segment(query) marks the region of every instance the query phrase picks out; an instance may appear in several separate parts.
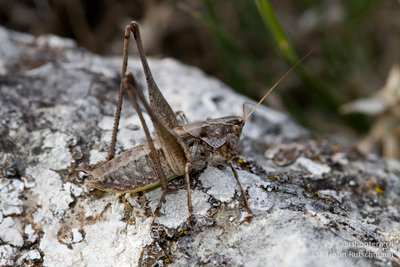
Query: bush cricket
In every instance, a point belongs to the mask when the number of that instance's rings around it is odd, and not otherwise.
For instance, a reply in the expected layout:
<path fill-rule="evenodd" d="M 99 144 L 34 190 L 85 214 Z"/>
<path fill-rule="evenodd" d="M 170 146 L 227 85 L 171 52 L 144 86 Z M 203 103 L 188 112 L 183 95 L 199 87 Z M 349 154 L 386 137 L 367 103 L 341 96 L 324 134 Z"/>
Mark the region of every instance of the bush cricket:
<path fill-rule="evenodd" d="M 168 181 L 178 176 L 185 176 L 188 199 L 189 222 L 193 220 L 193 213 L 189 177 L 191 170 L 201 170 L 210 162 L 231 167 L 240 189 L 249 220 L 253 215 L 246 198 L 244 190 L 240 183 L 238 175 L 232 163 L 232 159 L 237 156 L 237 148 L 244 123 L 244 118 L 237 116 L 230 116 L 194 123 L 187 123 L 186 117 L 182 116 L 185 124 L 179 125 L 176 115 L 162 94 L 154 80 L 145 55 L 140 35 L 138 23 L 133 21 L 125 29 L 122 70 L 121 81 L 111 143 L 108 156 L 106 161 L 98 164 L 91 170 L 85 170 L 90 180 L 86 181 L 88 185 L 99 190 L 117 193 L 131 193 L 143 191 L 162 185 L 164 190 L 159 204 L 156 211 L 160 208 L 167 192 L 172 191 L 168 186 Z M 140 144 L 120 154 L 115 157 L 115 148 L 124 92 L 127 93 L 140 119 L 147 141 Z M 129 39 L 132 32 L 139 52 L 146 79 L 149 93 L 150 104 L 148 104 L 132 73 L 127 73 Z M 138 104 L 137 99 L 141 102 L 150 117 L 154 127 L 156 139 L 152 139 Z"/>
<path fill-rule="evenodd" d="M 117 106 L 115 114 L 112 138 L 107 160 L 98 164 L 91 170 L 85 170 L 90 180 L 86 182 L 92 187 L 100 190 L 116 193 L 132 193 L 149 190 L 162 184 L 163 193 L 155 212 L 157 214 L 165 198 L 166 193 L 172 190 L 168 185 L 168 181 L 179 176 L 184 176 L 187 190 L 187 201 L 189 216 L 189 222 L 193 221 L 193 211 L 191 199 L 190 180 L 190 171 L 195 170 L 203 170 L 209 162 L 230 167 L 240 189 L 244 205 L 248 214 L 245 221 L 250 221 L 253 215 L 248 203 L 245 192 L 241 184 L 236 170 L 233 165 L 232 161 L 237 155 L 237 148 L 245 122 L 254 112 L 257 108 L 276 87 L 290 73 L 302 62 L 324 43 L 336 35 L 339 31 L 332 34 L 320 42 L 299 60 L 270 88 L 264 96 L 246 116 L 245 111 L 245 102 L 243 106 L 243 117 L 237 116 L 230 116 L 193 123 L 188 123 L 185 116 L 181 115 L 185 124 L 179 125 L 175 114 L 159 89 L 153 77 L 146 58 L 141 39 L 138 22 L 132 21 L 125 29 L 121 80 Z M 147 141 L 115 156 L 115 149 L 123 98 L 126 91 L 140 119 Z M 129 38 L 133 34 L 147 82 L 150 104 L 148 104 L 132 73 L 127 73 Z M 155 140 L 152 139 L 137 101 L 139 100 L 150 117 L 155 130 Z"/>

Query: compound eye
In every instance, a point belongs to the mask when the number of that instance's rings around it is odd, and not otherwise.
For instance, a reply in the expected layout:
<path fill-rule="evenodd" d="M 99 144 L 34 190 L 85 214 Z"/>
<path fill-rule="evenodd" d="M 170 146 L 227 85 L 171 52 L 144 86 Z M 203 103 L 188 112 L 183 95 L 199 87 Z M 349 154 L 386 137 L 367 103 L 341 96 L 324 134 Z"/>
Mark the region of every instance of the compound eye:
<path fill-rule="evenodd" d="M 235 134 L 236 135 L 240 135 L 242 127 L 238 125 L 234 125 L 232 128 L 232 129 Z"/>

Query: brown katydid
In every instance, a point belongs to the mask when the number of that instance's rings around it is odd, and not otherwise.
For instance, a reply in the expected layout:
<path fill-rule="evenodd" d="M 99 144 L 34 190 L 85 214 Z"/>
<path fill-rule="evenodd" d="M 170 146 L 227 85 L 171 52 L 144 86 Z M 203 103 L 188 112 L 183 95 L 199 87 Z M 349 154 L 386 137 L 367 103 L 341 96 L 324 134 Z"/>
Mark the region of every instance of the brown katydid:
<path fill-rule="evenodd" d="M 230 166 L 238 183 L 248 215 L 249 220 L 252 216 L 252 212 L 248 205 L 244 190 L 240 183 L 237 173 L 231 161 L 237 154 L 236 148 L 239 142 L 244 121 L 242 117 L 232 116 L 208 120 L 204 122 L 194 123 L 187 123 L 179 125 L 174 112 L 162 94 L 152 76 L 143 48 L 138 25 L 135 21 L 126 27 L 123 54 L 122 75 L 120 88 L 111 144 L 107 161 L 97 165 L 95 169 L 86 172 L 92 179 L 87 183 L 92 187 L 105 191 L 120 193 L 126 193 L 144 191 L 162 184 L 164 191 L 157 209 L 158 210 L 166 194 L 171 189 L 167 186 L 169 180 L 178 176 L 185 176 L 188 198 L 189 219 L 193 220 L 189 174 L 191 170 L 202 170 L 209 161 Z M 134 147 L 114 157 L 117 133 L 123 97 L 125 91 L 126 91 L 137 112 L 146 135 L 147 142 Z M 150 105 L 146 101 L 134 78 L 132 73 L 126 73 L 128 57 L 129 38 L 131 33 L 134 35 L 147 81 Z M 156 134 L 155 141 L 151 138 L 136 99 L 141 101 L 152 121 Z"/>

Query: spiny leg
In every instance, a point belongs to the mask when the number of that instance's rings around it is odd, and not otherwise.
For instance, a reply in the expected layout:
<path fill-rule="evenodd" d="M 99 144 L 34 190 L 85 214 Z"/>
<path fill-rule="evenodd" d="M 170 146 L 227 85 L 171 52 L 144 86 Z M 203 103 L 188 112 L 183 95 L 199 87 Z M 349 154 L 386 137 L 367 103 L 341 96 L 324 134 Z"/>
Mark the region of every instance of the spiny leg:
<path fill-rule="evenodd" d="M 176 117 L 167 101 L 165 99 L 154 80 L 152 75 L 144 52 L 139 29 L 137 22 L 133 21 L 129 26 L 129 28 L 133 34 L 137 45 L 148 85 L 148 90 L 150 101 L 150 105 L 148 105 L 146 100 L 142 101 L 144 106 L 149 114 L 155 114 L 150 116 L 152 120 L 157 138 L 160 142 L 161 148 L 165 155 L 169 166 L 176 175 L 184 175 L 186 170 L 184 170 L 186 162 L 191 162 L 191 153 L 186 143 L 172 129 L 178 125 Z M 141 91 L 139 93 L 143 95 Z"/>
<path fill-rule="evenodd" d="M 162 206 L 162 205 L 165 201 L 165 199 L 166 193 L 169 191 L 163 190 L 158 205 L 157 205 L 155 210 L 154 213 L 153 219 L 152 221 L 152 225 L 155 225 L 155 221 L 156 217 L 159 217 L 160 215 L 160 210 Z"/>
<path fill-rule="evenodd" d="M 190 178 L 189 174 L 190 174 L 191 165 L 188 161 L 185 166 L 185 179 L 187 190 L 187 200 L 189 216 L 189 220 L 190 224 L 192 222 L 194 218 L 193 217 L 193 210 L 191 198 Z"/>
<path fill-rule="evenodd" d="M 120 88 L 118 96 L 118 101 L 116 110 L 114 118 L 114 121 L 112 137 L 108 155 L 106 160 L 111 160 L 115 155 L 115 149 L 119 124 L 122 105 L 124 94 L 124 85 L 123 78 L 127 70 L 128 56 L 129 41 L 130 33 L 130 26 L 126 26 L 125 31 L 123 49 L 123 57 L 122 70 L 121 77 Z"/>
<path fill-rule="evenodd" d="M 151 74 L 146 58 L 144 54 L 139 31 L 138 26 L 136 22 L 132 22 L 132 23 L 126 26 L 125 29 L 123 49 L 123 58 L 121 80 L 120 89 L 118 99 L 118 103 L 115 115 L 112 137 L 108 158 L 108 160 L 112 159 L 115 154 L 115 149 L 119 123 L 124 93 L 124 89 L 127 89 L 127 84 L 125 84 L 124 80 L 127 70 L 128 59 L 129 41 L 131 30 L 136 36 L 136 31 L 139 36 L 134 39 L 139 38 L 138 47 L 138 49 L 142 60 L 146 78 L 148 80 L 149 94 L 156 90 L 155 94 L 163 97 L 156 84 Z M 147 125 L 145 124 L 141 114 L 140 110 L 135 107 L 135 103 L 132 101 L 137 112 L 144 128 L 146 128 L 145 132 L 149 145 L 150 149 L 155 151 L 151 138 L 149 134 Z M 160 179 L 165 190 L 172 190 L 168 188 L 167 181 L 164 175 L 158 175 Z M 132 74 L 131 82 L 133 87 L 139 88 Z M 158 159 L 155 153 L 154 154 L 156 169 L 161 169 L 161 165 L 156 163 Z M 163 99 L 168 106 L 172 113 L 172 111 L 165 99 Z M 134 95 L 130 95 L 131 101 L 134 97 Z M 160 173 L 163 171 L 158 171 L 156 172 Z"/>
<path fill-rule="evenodd" d="M 132 89 L 129 85 L 128 87 L 127 85 L 128 95 L 132 94 L 132 90 L 134 91 L 141 101 L 143 105 L 147 111 L 152 120 L 154 125 L 165 130 L 164 134 L 170 134 L 175 137 L 177 135 L 170 129 L 166 127 L 154 113 L 146 101 L 143 94 L 140 90 L 135 81 L 132 74 L 128 73 L 124 78 L 128 84 L 132 85 Z M 190 179 L 189 177 L 191 165 L 189 161 L 186 161 L 184 170 L 185 172 L 185 179 L 187 187 L 188 197 L 188 201 L 189 221 L 191 222 L 193 219 L 193 211 L 191 199 L 190 184 Z M 159 204 L 156 210 L 158 210 L 161 206 L 162 201 L 164 200 L 165 194 L 168 188 L 165 189 Z M 185 153 L 189 153 L 186 150 Z"/>
<path fill-rule="evenodd" d="M 167 184 L 167 180 L 162 168 L 154 146 L 154 143 L 151 137 L 146 123 L 144 119 L 141 111 L 136 100 L 136 94 L 139 94 L 139 98 L 143 103 L 144 99 L 140 95 L 141 91 L 132 73 L 129 73 L 124 77 L 123 82 L 126 83 L 125 86 L 129 97 L 132 102 L 142 124 L 151 153 L 150 154 L 153 160 L 158 178 L 162 183 L 164 190 L 170 190 Z"/>
<path fill-rule="evenodd" d="M 162 196 L 155 212 L 155 216 L 156 215 L 161 207 L 162 203 L 165 199 L 165 194 L 168 189 L 167 182 L 165 175 L 162 170 L 161 165 L 157 156 L 153 141 L 150 136 L 150 134 L 146 123 L 145 122 L 134 95 L 131 89 L 126 83 L 124 78 L 127 70 L 128 58 L 129 41 L 131 29 L 131 25 L 127 25 L 125 29 L 123 49 L 123 57 L 121 78 L 119 94 L 118 95 L 118 102 L 115 114 L 114 121 L 112 137 L 111 143 L 107 159 L 110 160 L 115 157 L 115 149 L 122 105 L 125 90 L 125 87 L 136 111 L 143 126 L 148 143 L 151 150 L 151 156 L 153 160 L 158 178 L 162 183 L 164 190 Z M 132 86 L 139 88 L 132 74 Z M 153 219 L 153 225 L 154 223 L 155 217 Z"/>
<path fill-rule="evenodd" d="M 229 159 L 228 164 L 231 168 L 235 178 L 238 184 L 241 191 L 242 196 L 248 215 L 245 220 L 248 221 L 250 221 L 253 216 L 253 214 L 248 204 L 247 198 L 245 194 L 245 192 L 240 182 L 239 177 L 236 170 L 233 165 L 232 161 L 230 160 Z"/>
<path fill-rule="evenodd" d="M 115 115 L 112 137 L 110 148 L 108 156 L 108 160 L 112 159 L 115 154 L 115 148 L 122 105 L 124 92 L 126 88 L 130 97 L 140 117 L 141 117 L 141 113 L 139 109 L 134 95 L 125 80 L 127 67 L 130 32 L 134 34 L 135 40 L 137 44 L 149 89 L 149 93 L 152 109 L 147 106 L 141 91 L 138 88 L 132 74 L 131 75 L 132 85 L 146 108 L 153 122 L 157 124 L 155 128 L 157 135 L 162 134 L 167 134 L 167 137 L 162 141 L 171 141 L 172 137 L 175 148 L 171 154 L 181 157 L 183 152 L 186 162 L 190 162 L 190 152 L 183 142 L 171 129 L 178 125 L 177 120 L 171 108 L 159 90 L 152 76 L 143 48 L 138 25 L 136 22 L 133 22 L 125 28 L 124 43 L 123 52 L 122 77 L 121 81 L 117 107 Z M 143 127 L 147 129 L 145 131 L 155 166 L 157 175 L 162 182 L 164 190 L 163 195 L 159 204 L 158 207 L 160 207 L 162 202 L 165 198 L 165 194 L 168 189 L 167 181 L 159 161 L 156 154 L 153 142 L 149 134 L 147 126 L 142 117 L 141 120 Z M 192 214 L 191 199 L 188 199 L 190 216 Z M 178 146 L 178 150 L 182 149 L 182 152 L 175 152 Z M 163 125 L 164 123 L 170 128 L 168 129 Z M 156 123 L 159 119 L 162 123 Z M 188 181 L 188 170 L 186 175 Z M 184 170 L 190 169 L 190 164 L 189 167 Z M 154 113 L 158 114 L 154 117 Z"/>
<path fill-rule="evenodd" d="M 140 57 L 145 74 L 147 82 L 150 101 L 150 107 L 147 103 L 141 91 L 134 87 L 135 92 L 141 101 L 151 118 L 155 129 L 156 135 L 161 144 L 161 148 L 165 155 L 169 166 L 176 174 L 181 175 L 186 174 L 188 178 L 188 170 L 190 170 L 190 164 L 187 169 L 187 163 L 191 163 L 191 154 L 187 145 L 172 129 L 178 125 L 177 119 L 170 106 L 159 89 L 153 77 L 146 58 L 141 39 L 138 22 L 133 21 L 127 28 L 133 33 L 139 52 Z M 190 200 L 189 210 L 190 208 L 190 214 L 192 209 Z M 130 32 L 126 31 L 126 36 L 128 36 Z M 165 181 L 165 189 L 167 189 L 167 185 Z M 130 78 L 128 74 L 125 78 Z"/>
<path fill-rule="evenodd" d="M 152 140 L 146 123 L 143 117 L 143 115 L 136 100 L 135 93 L 140 90 L 132 74 L 133 73 L 129 73 L 126 78 L 123 79 L 124 83 L 126 83 L 125 87 L 127 91 L 129 97 L 134 106 L 135 109 L 138 115 L 144 130 L 151 152 L 150 154 L 153 160 L 157 175 L 160 181 L 162 181 L 163 189 L 162 195 L 156 208 L 154 212 L 153 220 L 152 221 L 152 225 L 155 225 L 155 221 L 156 217 L 159 217 L 159 212 L 162 206 L 165 201 L 165 196 L 168 191 L 171 191 L 167 185 L 167 180 L 165 175 L 162 169 L 161 164 L 157 156 L 153 140 Z M 130 84 L 135 89 L 131 90 Z"/>
<path fill-rule="evenodd" d="M 145 74 L 147 83 L 151 109 L 159 118 L 165 125 L 172 129 L 179 125 L 172 109 L 162 94 L 155 81 L 150 70 L 144 50 L 140 34 L 139 26 L 137 22 L 133 21 L 129 26 L 130 29 L 134 36 L 135 41 L 139 52 L 140 57 Z"/>

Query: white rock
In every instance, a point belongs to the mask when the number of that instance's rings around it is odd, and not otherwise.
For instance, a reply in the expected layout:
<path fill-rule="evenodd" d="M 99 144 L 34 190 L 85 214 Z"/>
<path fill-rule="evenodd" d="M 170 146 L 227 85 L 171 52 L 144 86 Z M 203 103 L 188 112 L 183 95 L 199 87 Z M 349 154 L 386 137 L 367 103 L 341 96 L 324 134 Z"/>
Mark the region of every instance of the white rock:
<path fill-rule="evenodd" d="M 209 167 L 200 175 L 199 179 L 202 183 L 203 187 L 207 189 L 207 193 L 211 195 L 220 201 L 225 202 L 231 201 L 235 193 L 235 190 L 240 190 L 235 179 L 232 172 L 227 168 L 223 170 L 219 170 L 218 168 L 213 167 Z"/>
<path fill-rule="evenodd" d="M 186 190 L 179 190 L 179 191 L 170 193 L 166 195 L 166 202 L 162 206 L 161 211 L 162 217 L 156 218 L 156 222 L 170 228 L 176 228 L 180 225 L 188 221 L 189 216 L 187 202 L 187 194 Z M 198 216 L 202 216 L 206 215 L 207 211 L 211 206 L 207 201 L 209 197 L 202 192 L 197 190 L 192 192 L 192 197 L 193 213 Z M 159 202 L 162 192 L 160 188 L 148 193 L 149 204 L 153 211 L 154 211 Z"/>
<path fill-rule="evenodd" d="M 101 152 L 97 150 L 91 150 L 90 153 L 90 160 L 89 164 L 95 164 L 105 160 L 107 157 L 107 152 Z M 112 138 L 108 139 L 111 140 L 111 139 Z"/>
<path fill-rule="evenodd" d="M 0 200 L 1 198 L 0 207 L 0 211 L 5 215 L 22 214 L 22 207 L 23 203 L 20 197 L 23 191 L 24 187 L 23 183 L 21 181 L 14 179 L 1 178 L 0 181 L 1 186 L 0 193 Z"/>
<path fill-rule="evenodd" d="M 43 145 L 43 149 L 49 148 L 51 149 L 48 153 L 39 155 L 39 159 L 42 163 L 46 162 L 47 167 L 53 170 L 60 170 L 65 169 L 70 166 L 72 161 L 72 156 L 69 150 L 66 142 L 69 138 L 68 136 L 62 133 L 55 133 L 47 135 L 44 141 Z"/>
<path fill-rule="evenodd" d="M 332 157 L 332 159 L 333 161 L 342 165 L 347 165 L 349 162 L 347 158 L 346 157 L 345 153 L 339 152 L 340 153 L 335 153 Z"/>
<path fill-rule="evenodd" d="M 81 242 L 83 239 L 83 237 L 79 229 L 75 228 L 72 229 L 73 238 L 72 242 L 75 243 Z"/>
<path fill-rule="evenodd" d="M 33 188 L 35 185 L 34 179 L 31 177 L 27 175 L 25 176 L 24 177 L 23 175 L 22 180 L 24 183 L 25 188 Z"/>
<path fill-rule="evenodd" d="M 12 247 L 9 245 L 1 245 L 0 248 L 0 266 L 14 266 L 14 262 L 13 257 L 16 250 L 16 249 Z"/>
<path fill-rule="evenodd" d="M 82 195 L 83 191 L 84 190 L 80 187 L 72 183 L 68 183 L 68 182 L 63 185 L 64 189 L 66 192 L 70 192 L 73 196 L 77 197 Z"/>
<path fill-rule="evenodd" d="M 268 201 L 268 195 L 266 191 L 260 188 L 253 187 L 249 188 L 249 200 L 248 198 L 249 205 L 254 214 L 255 215 L 259 215 L 269 211 L 273 206 L 273 202 L 272 201 Z"/>
<path fill-rule="evenodd" d="M 31 224 L 28 224 L 25 228 L 24 232 L 27 236 L 27 241 L 31 242 L 31 243 L 35 242 L 38 236 L 35 232 L 35 231 L 32 226 Z"/>
<path fill-rule="evenodd" d="M 301 157 L 297 159 L 296 163 L 300 165 L 300 166 L 304 168 L 309 172 L 315 177 L 318 178 L 318 177 L 322 178 L 321 176 L 326 173 L 329 173 L 331 169 L 328 165 L 322 164 L 317 163 L 307 158 Z"/>
<path fill-rule="evenodd" d="M 0 239 L 4 242 L 9 244 L 13 246 L 20 247 L 22 246 L 24 242 L 22 236 L 20 232 L 20 227 L 19 223 L 15 222 L 11 217 L 5 217 L 3 221 L 0 225 Z"/>
<path fill-rule="evenodd" d="M 24 261 L 29 261 L 40 260 L 41 258 L 40 252 L 38 250 L 34 249 L 34 250 L 27 251 L 25 252 L 18 258 L 17 263 L 19 265 L 23 265 L 24 263 Z"/>
<path fill-rule="evenodd" d="M 62 217 L 65 212 L 69 207 L 69 204 L 73 202 L 73 199 L 69 193 L 70 192 L 62 191 L 56 196 L 52 196 L 50 199 L 50 209 L 53 213 L 54 215 Z"/>

